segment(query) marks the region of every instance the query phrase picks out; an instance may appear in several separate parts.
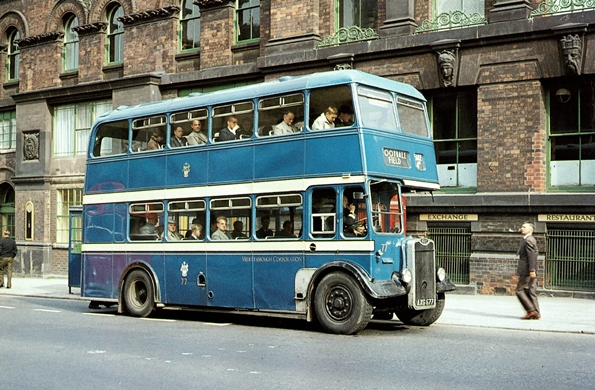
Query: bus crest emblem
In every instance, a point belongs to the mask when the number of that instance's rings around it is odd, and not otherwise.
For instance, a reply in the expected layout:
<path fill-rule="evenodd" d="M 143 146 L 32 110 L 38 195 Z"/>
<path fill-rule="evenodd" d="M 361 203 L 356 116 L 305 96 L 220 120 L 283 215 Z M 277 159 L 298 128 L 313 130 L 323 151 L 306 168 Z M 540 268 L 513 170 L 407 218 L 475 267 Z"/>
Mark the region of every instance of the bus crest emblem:
<path fill-rule="evenodd" d="M 188 280 L 187 276 L 189 267 L 187 262 L 183 262 L 181 265 L 181 270 L 180 268 L 181 274 L 181 283 L 182 285 L 186 285 Z"/>
<path fill-rule="evenodd" d="M 190 169 L 190 165 L 189 163 L 185 163 L 183 167 L 183 173 L 185 178 L 187 178 L 189 175 Z"/>

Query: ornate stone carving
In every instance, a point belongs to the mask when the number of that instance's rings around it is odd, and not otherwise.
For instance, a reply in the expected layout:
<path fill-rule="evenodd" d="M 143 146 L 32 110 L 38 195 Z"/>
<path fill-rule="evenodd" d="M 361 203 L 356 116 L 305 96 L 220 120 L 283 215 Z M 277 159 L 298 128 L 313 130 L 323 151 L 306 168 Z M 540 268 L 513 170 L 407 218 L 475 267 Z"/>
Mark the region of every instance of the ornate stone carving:
<path fill-rule="evenodd" d="M 334 70 L 347 70 L 352 69 L 352 64 L 350 63 L 340 63 L 335 65 Z"/>
<path fill-rule="evenodd" d="M 168 17 L 180 11 L 180 7 L 174 5 L 170 5 L 165 7 L 131 14 L 122 16 L 117 19 L 127 25 L 141 23 L 149 21 L 163 18 Z"/>
<path fill-rule="evenodd" d="M 362 41 L 378 39 L 379 35 L 371 28 L 362 29 L 357 26 L 352 26 L 350 27 L 343 27 L 337 30 L 337 31 L 334 35 L 326 36 L 323 39 L 318 45 L 317 48 L 329 46 L 335 46 L 343 44 L 352 43 Z"/>
<path fill-rule="evenodd" d="M 25 47 L 54 42 L 60 39 L 64 36 L 64 32 L 49 32 L 51 33 L 46 33 L 38 35 L 28 37 L 18 40 L 18 44 L 19 48 L 25 48 Z"/>
<path fill-rule="evenodd" d="M 23 133 L 23 159 L 26 161 L 35 160 L 39 160 L 39 131 L 33 131 L 35 132 Z"/>
<path fill-rule="evenodd" d="M 457 50 L 442 50 L 437 52 L 437 59 L 443 86 L 448 87 L 453 85 L 453 81 L 457 68 Z"/>
<path fill-rule="evenodd" d="M 561 39 L 562 57 L 564 65 L 566 72 L 572 75 L 580 75 L 582 68 L 582 41 L 578 34 L 574 35 L 567 35 Z"/>
<path fill-rule="evenodd" d="M 80 26 L 74 27 L 73 28 L 73 29 L 79 36 L 91 34 L 96 33 L 101 33 L 106 31 L 107 29 L 108 24 L 105 22 L 95 22 L 97 23 L 92 23 Z"/>

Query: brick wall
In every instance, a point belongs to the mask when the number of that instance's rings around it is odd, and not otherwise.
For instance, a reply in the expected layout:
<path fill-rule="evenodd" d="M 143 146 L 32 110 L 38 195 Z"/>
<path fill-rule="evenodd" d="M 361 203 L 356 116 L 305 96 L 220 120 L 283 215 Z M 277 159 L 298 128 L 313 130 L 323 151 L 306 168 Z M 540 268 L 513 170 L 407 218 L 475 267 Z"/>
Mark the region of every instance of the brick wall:
<path fill-rule="evenodd" d="M 201 53 L 200 55 L 201 69 L 220 66 L 230 65 L 232 57 L 231 47 L 234 42 L 234 9 L 232 4 L 220 7 L 203 10 L 201 10 Z"/>
<path fill-rule="evenodd" d="M 521 191 L 525 192 L 529 190 L 543 192 L 545 188 L 544 176 L 536 178 L 536 173 L 545 174 L 545 133 L 544 94 L 540 81 L 532 80 L 513 83 L 483 85 L 478 88 L 478 159 L 477 163 L 478 179 L 478 192 L 489 192 L 493 191 L 506 192 Z M 511 67 L 510 71 L 520 71 Z M 531 167 L 531 171 L 527 172 L 527 167 Z"/>

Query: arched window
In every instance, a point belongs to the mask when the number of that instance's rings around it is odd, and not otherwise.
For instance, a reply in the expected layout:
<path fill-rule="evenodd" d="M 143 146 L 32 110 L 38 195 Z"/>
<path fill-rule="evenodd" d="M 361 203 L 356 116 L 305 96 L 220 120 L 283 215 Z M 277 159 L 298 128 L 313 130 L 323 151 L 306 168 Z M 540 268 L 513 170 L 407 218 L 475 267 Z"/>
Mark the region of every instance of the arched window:
<path fill-rule="evenodd" d="M 123 62 L 124 42 L 124 27 L 122 22 L 117 19 L 124 15 L 122 6 L 115 2 L 108 7 L 107 17 L 108 21 L 107 42 L 107 60 L 108 64 L 117 64 Z"/>
<path fill-rule="evenodd" d="M 0 186 L 0 213 L 1 231 L 7 230 L 11 232 L 11 237 L 14 237 L 15 233 L 14 227 L 15 221 L 15 193 L 13 188 L 7 183 L 2 183 Z"/>
<path fill-rule="evenodd" d="M 6 62 L 7 72 L 7 80 L 10 81 L 19 80 L 20 57 L 20 53 L 19 48 L 16 42 L 20 39 L 20 35 L 19 31 L 15 28 L 10 28 L 7 32 L 8 41 L 7 42 L 7 58 Z"/>
<path fill-rule="evenodd" d="M 200 47 L 200 13 L 199 6 L 193 3 L 194 0 L 181 0 L 181 7 L 182 10 L 180 14 L 181 19 L 180 22 L 180 50 L 183 51 L 197 49 Z"/>
<path fill-rule="evenodd" d="M 65 72 L 74 71 L 78 69 L 79 46 L 78 33 L 72 29 L 78 26 L 78 19 L 75 15 L 69 14 L 64 19 L 64 32 L 63 55 L 63 71 Z"/>

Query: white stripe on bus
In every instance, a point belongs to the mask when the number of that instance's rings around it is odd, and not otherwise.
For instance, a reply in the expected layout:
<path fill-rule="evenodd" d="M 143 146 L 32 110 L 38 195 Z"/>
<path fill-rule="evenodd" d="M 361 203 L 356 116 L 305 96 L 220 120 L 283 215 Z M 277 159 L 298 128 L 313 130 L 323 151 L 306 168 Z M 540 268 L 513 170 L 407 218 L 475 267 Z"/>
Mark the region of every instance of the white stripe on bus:
<path fill-rule="evenodd" d="M 148 190 L 98 194 L 87 194 L 83 196 L 83 205 L 147 201 L 154 200 L 200 198 L 206 197 L 227 196 L 242 194 L 255 194 L 304 191 L 311 186 L 320 185 L 325 185 L 360 184 L 365 182 L 365 176 L 361 175 L 345 175 L 339 176 L 305 179 L 281 180 L 277 181 L 255 182 L 237 184 L 219 185 L 197 185 L 192 187 L 191 195 L 188 187 L 171 189 Z"/>
<path fill-rule="evenodd" d="M 190 253 L 203 252 L 213 253 L 220 252 L 239 252 L 243 253 L 258 252 L 268 252 L 283 253 L 294 252 L 321 253 L 370 252 L 374 251 L 374 241 L 368 240 L 345 240 L 315 241 L 311 240 L 299 241 L 273 240 L 266 240 L 257 242 L 244 241 L 204 242 L 185 241 L 181 242 L 138 242 L 114 243 L 82 244 L 81 251 L 98 253 L 121 252 L 186 252 Z M 310 250 L 313 243 L 316 247 L 315 251 Z"/>

